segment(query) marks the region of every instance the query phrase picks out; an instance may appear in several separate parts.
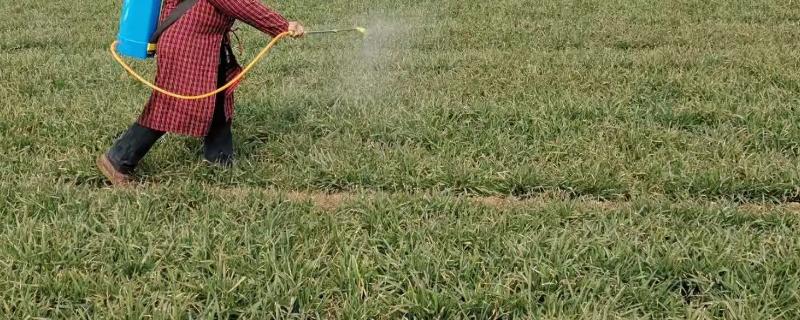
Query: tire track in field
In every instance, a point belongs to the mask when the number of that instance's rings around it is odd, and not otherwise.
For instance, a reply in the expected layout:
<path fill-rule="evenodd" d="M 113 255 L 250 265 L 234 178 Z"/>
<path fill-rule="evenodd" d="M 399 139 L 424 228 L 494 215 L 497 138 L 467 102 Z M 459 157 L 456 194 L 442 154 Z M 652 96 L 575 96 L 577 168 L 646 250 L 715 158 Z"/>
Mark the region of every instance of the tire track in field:
<path fill-rule="evenodd" d="M 428 199 L 437 198 L 455 201 L 467 201 L 474 205 L 480 205 L 500 209 L 531 208 L 545 207 L 554 203 L 568 203 L 584 209 L 592 209 L 604 211 L 619 209 L 634 206 L 636 201 L 621 200 L 575 199 L 559 193 L 544 193 L 531 197 L 522 198 L 498 196 L 461 196 L 431 193 L 391 193 L 373 192 L 366 190 L 362 192 L 335 192 L 305 191 L 287 191 L 271 189 L 260 191 L 274 197 L 284 198 L 288 201 L 310 203 L 322 211 L 334 211 L 354 202 L 375 200 L 381 198 L 409 198 Z M 682 203 L 698 205 L 717 206 L 724 208 L 729 208 L 755 214 L 777 211 L 783 211 L 789 213 L 800 213 L 800 202 L 770 203 L 739 203 L 705 200 L 688 200 L 686 201 L 674 201 L 678 204 Z M 249 188 L 226 188 L 217 190 L 234 195 L 241 195 L 254 190 Z"/>

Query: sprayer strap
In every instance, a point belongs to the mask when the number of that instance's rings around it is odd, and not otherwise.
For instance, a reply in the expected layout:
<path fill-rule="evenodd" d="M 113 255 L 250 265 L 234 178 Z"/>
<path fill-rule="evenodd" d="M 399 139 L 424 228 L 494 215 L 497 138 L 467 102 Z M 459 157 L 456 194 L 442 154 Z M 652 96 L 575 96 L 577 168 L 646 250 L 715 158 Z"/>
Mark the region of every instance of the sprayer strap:
<path fill-rule="evenodd" d="M 194 6 L 198 0 L 182 0 L 164 21 L 160 23 L 151 38 L 149 43 L 153 44 L 157 43 L 162 33 L 165 31 L 173 24 L 177 21 Z"/>

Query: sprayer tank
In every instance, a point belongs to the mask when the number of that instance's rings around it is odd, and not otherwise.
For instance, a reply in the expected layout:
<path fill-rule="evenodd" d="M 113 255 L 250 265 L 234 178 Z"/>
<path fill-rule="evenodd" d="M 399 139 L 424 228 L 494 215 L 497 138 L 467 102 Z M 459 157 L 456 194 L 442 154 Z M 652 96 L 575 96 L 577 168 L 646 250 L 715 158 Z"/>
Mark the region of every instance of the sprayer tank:
<path fill-rule="evenodd" d="M 150 45 L 149 41 L 156 29 L 159 19 L 162 1 L 160 0 L 125 0 L 122 6 L 122 11 L 119 29 L 117 50 L 121 55 L 139 59 L 145 59 L 153 56 L 154 50 Z"/>

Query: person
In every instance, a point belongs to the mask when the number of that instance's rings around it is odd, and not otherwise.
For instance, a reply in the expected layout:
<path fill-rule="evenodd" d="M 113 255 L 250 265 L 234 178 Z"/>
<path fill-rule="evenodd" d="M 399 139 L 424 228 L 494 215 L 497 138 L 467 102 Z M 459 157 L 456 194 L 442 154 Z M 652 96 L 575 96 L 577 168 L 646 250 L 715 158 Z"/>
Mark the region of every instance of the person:
<path fill-rule="evenodd" d="M 304 28 L 299 22 L 289 22 L 282 16 L 256 0 L 200 0 L 177 21 L 163 33 L 158 41 L 156 85 L 169 91 L 187 95 L 197 95 L 216 90 L 242 71 L 232 51 L 230 35 L 232 26 L 236 20 L 242 21 L 273 37 L 285 32 L 296 38 L 304 36 Z M 203 160 L 215 165 L 230 166 L 234 158 L 231 128 L 234 110 L 233 86 L 216 96 L 198 100 L 181 100 L 154 91 L 138 119 L 113 144 L 108 151 L 98 157 L 96 164 L 105 177 L 115 186 L 124 186 L 133 183 L 133 174 L 138 164 L 158 140 L 167 132 L 203 138 Z M 161 17 L 167 17 L 182 0 L 164 0 Z"/>

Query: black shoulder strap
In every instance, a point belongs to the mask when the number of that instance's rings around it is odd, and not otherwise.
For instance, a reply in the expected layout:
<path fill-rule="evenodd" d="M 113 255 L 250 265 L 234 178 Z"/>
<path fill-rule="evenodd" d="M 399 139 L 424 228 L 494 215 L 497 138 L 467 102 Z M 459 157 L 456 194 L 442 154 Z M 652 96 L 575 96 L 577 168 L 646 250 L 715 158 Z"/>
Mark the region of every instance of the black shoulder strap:
<path fill-rule="evenodd" d="M 158 40 L 163 32 L 167 30 L 170 26 L 180 19 L 183 15 L 191 9 L 198 0 L 182 0 L 164 21 L 160 23 L 151 38 L 149 43 L 157 43 Z"/>

